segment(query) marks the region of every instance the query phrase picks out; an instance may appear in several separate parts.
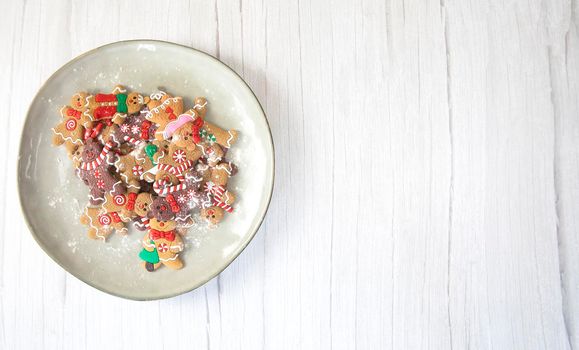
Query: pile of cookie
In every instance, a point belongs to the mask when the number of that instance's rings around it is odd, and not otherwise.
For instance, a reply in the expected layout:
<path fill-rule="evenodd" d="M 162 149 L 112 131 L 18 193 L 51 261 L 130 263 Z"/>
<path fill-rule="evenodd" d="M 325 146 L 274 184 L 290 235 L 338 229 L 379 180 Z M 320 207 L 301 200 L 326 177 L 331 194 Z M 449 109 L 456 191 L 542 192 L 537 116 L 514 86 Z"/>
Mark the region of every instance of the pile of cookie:
<path fill-rule="evenodd" d="M 194 222 L 194 215 L 214 225 L 220 222 L 226 213 L 233 213 L 234 194 L 227 189 L 228 179 L 237 172 L 237 167 L 225 158 L 228 149 L 237 141 L 238 133 L 234 130 L 225 130 L 205 120 L 208 103 L 204 97 L 195 98 L 191 109 L 184 110 L 183 98 L 160 91 L 147 96 L 134 92 L 127 93 L 123 86 L 116 86 L 111 93 L 92 94 L 80 92 L 73 95 L 70 104 L 60 109 L 61 121 L 54 129 L 53 144 L 65 146 L 77 174 L 89 189 L 88 204 L 80 219 L 82 224 L 88 226 L 88 237 L 105 241 L 114 232 L 128 234 L 127 224 L 132 222 L 137 229 L 147 232 L 142 241 L 143 250 L 139 254 L 147 271 L 153 271 L 162 265 L 179 270 L 184 265 L 179 255 L 184 249 L 182 236 Z"/>

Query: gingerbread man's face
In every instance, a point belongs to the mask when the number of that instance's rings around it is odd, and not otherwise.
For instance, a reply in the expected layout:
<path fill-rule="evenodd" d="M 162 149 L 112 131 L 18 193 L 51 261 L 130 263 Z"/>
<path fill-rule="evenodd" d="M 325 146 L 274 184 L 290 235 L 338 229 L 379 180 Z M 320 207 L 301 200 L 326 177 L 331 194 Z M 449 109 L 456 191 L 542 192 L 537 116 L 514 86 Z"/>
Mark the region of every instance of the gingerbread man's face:
<path fill-rule="evenodd" d="M 82 160 L 85 162 L 92 162 L 98 157 L 102 150 L 102 145 L 99 143 L 91 139 L 89 139 L 86 143 L 83 150 L 82 151 Z"/>
<path fill-rule="evenodd" d="M 159 221 L 169 221 L 175 219 L 175 213 L 171 210 L 171 206 L 165 198 L 161 197 L 156 197 L 153 201 L 150 206 L 150 210 L 148 214 L 149 217 L 156 219 Z"/>
<path fill-rule="evenodd" d="M 143 106 L 144 102 L 143 96 L 135 92 L 132 92 L 127 95 L 126 105 L 127 105 L 128 114 L 134 114 L 140 111 L 142 106 Z"/>
<path fill-rule="evenodd" d="M 80 145 L 71 155 L 71 158 L 74 166 L 75 168 L 79 168 L 82 162 L 82 154 L 84 149 L 84 145 Z"/>
<path fill-rule="evenodd" d="M 89 96 L 88 93 L 84 92 L 80 92 L 73 95 L 70 102 L 70 106 L 71 106 L 76 110 L 80 111 L 84 111 L 89 108 L 89 104 L 87 98 Z"/>
<path fill-rule="evenodd" d="M 202 209 L 201 212 L 201 216 L 206 219 L 206 220 L 212 224 L 216 224 L 220 222 L 222 220 L 224 213 L 223 209 L 215 206 L 210 207 Z"/>
<path fill-rule="evenodd" d="M 136 214 L 142 217 L 146 217 L 150 209 L 150 207 L 153 201 L 153 196 L 149 193 L 147 193 L 143 192 L 145 193 L 140 193 L 137 197 L 135 204 L 135 208 L 134 209 Z"/>
<path fill-rule="evenodd" d="M 181 148 L 185 148 L 189 150 L 195 149 L 196 145 L 200 140 L 198 133 L 199 132 L 195 133 L 193 129 L 193 122 L 188 122 L 174 132 L 172 139 L 172 142 L 177 146 Z"/>
<path fill-rule="evenodd" d="M 155 218 L 151 218 L 149 222 L 150 227 L 155 230 L 167 232 L 175 229 L 177 224 L 176 221 L 172 221 L 172 220 L 165 221 L 159 220 Z"/>

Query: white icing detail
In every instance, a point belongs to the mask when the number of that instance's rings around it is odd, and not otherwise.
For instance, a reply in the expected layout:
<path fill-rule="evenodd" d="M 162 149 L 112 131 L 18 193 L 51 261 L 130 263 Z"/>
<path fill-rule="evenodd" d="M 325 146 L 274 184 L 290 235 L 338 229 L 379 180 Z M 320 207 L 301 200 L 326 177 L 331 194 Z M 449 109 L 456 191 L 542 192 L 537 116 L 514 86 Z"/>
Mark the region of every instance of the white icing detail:
<path fill-rule="evenodd" d="M 227 191 L 226 190 L 223 196 L 225 197 L 224 201 L 223 199 L 222 202 L 227 203 L 229 202 L 229 192 Z"/>
<path fill-rule="evenodd" d="M 231 147 L 231 141 L 233 138 L 234 137 L 231 131 L 228 131 L 228 132 L 230 136 L 226 142 L 227 142 L 228 148 Z"/>
<path fill-rule="evenodd" d="M 69 141 L 73 143 L 74 144 L 78 144 L 83 145 L 82 140 L 73 140 L 70 136 L 66 136 L 60 132 L 58 132 L 53 128 L 52 127 L 53 132 L 58 135 L 62 137 L 64 141 Z"/>
<path fill-rule="evenodd" d="M 171 102 L 176 102 L 180 99 L 177 97 L 175 98 L 170 98 L 166 100 L 160 105 L 150 110 L 150 113 L 156 114 L 154 113 L 159 113 L 160 110 L 164 110 Z"/>
<path fill-rule="evenodd" d="M 232 173 L 231 171 L 226 165 L 220 164 L 216 166 L 216 169 L 221 169 L 225 170 L 228 174 L 230 177 Z"/>
<path fill-rule="evenodd" d="M 177 259 L 178 258 L 178 254 L 174 254 L 176 255 L 172 258 L 162 259 L 164 258 L 160 258 L 159 257 L 160 261 L 165 261 L 163 262 L 169 261 L 173 261 Z"/>
<path fill-rule="evenodd" d="M 89 107 L 90 103 L 90 98 L 94 96 L 91 95 L 87 95 L 85 99 L 85 105 L 82 107 Z"/>
<path fill-rule="evenodd" d="M 162 149 L 160 152 L 161 152 L 161 157 L 160 155 L 157 159 L 157 163 L 160 163 L 160 160 L 164 158 L 166 154 L 165 153 Z M 161 149 L 161 147 L 158 148 Z"/>
<path fill-rule="evenodd" d="M 147 248 L 154 248 L 156 247 L 155 244 L 151 244 L 147 242 L 146 243 L 143 239 L 143 245 Z"/>
<path fill-rule="evenodd" d="M 120 86 L 116 86 L 112 91 L 113 94 L 115 94 L 115 92 L 121 93 L 125 93 L 126 92 L 126 88 L 125 90 L 124 88 Z"/>
<path fill-rule="evenodd" d="M 155 93 L 152 93 L 150 96 L 150 98 L 153 100 L 159 100 L 164 96 L 167 94 L 163 91 L 159 91 Z"/>
<path fill-rule="evenodd" d="M 84 111 L 83 114 L 87 119 L 87 120 L 92 121 L 92 119 L 93 119 L 89 113 L 89 110 L 88 109 Z M 83 125 L 86 126 L 86 123 L 89 123 L 87 122 Z"/>
<path fill-rule="evenodd" d="M 205 102 L 203 105 L 197 104 L 196 103 L 193 107 L 193 109 L 203 108 L 207 105 L 208 101 L 206 99 Z"/>
<path fill-rule="evenodd" d="M 99 235 L 99 228 L 93 225 L 93 221 L 92 217 L 88 214 L 88 208 L 85 208 L 85 213 L 86 215 L 89 219 L 89 225 L 90 227 L 95 229 L 96 231 L 95 236 L 103 240 L 104 243 L 106 241 L 106 237 L 102 235 Z"/>

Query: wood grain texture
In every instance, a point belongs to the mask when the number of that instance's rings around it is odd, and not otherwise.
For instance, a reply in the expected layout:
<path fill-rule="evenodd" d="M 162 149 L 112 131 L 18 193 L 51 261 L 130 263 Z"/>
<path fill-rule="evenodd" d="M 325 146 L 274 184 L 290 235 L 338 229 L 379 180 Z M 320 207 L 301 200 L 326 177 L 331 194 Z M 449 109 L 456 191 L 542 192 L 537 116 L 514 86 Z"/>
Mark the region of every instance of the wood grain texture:
<path fill-rule="evenodd" d="M 6 155 L 0 163 L 0 349 L 181 349 L 579 349 L 579 162 L 579 6 L 576 0 L 442 1 L 395 0 L 245 1 L 240 0 L 103 2 L 30 0 L 3 2 L 4 19 L 0 23 L 0 91 L 8 100 L 0 119 L 0 141 Z M 206 285 L 185 295 L 163 301 L 130 302 L 95 291 L 67 274 L 43 253 L 29 233 L 18 208 L 14 167 L 27 105 L 43 81 L 57 68 L 80 53 L 108 42 L 136 38 L 169 40 L 206 51 L 229 65 L 249 83 L 267 112 L 276 147 L 276 188 L 267 218 L 252 243 L 229 268 Z"/>

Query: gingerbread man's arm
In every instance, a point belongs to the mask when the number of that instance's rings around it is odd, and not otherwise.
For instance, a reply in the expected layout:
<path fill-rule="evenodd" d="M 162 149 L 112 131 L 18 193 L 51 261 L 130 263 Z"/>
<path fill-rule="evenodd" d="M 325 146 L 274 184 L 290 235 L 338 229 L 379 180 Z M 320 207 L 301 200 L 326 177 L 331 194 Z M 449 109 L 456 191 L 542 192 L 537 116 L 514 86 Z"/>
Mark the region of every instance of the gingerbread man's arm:
<path fill-rule="evenodd" d="M 229 205 L 233 204 L 234 200 L 235 202 L 236 197 L 233 193 L 228 190 L 226 190 L 222 197 L 221 201 L 226 204 Z"/>
<path fill-rule="evenodd" d="M 149 234 L 147 233 L 143 238 L 141 242 L 144 249 L 150 252 L 152 252 L 155 248 L 155 244 L 150 242 Z"/>
<path fill-rule="evenodd" d="M 58 146 L 62 145 L 65 141 L 63 137 L 59 134 L 55 133 L 52 137 L 52 141 L 53 145 Z"/>
<path fill-rule="evenodd" d="M 184 245 L 182 239 L 178 233 L 177 234 L 176 232 L 174 241 L 172 242 L 170 247 L 170 251 L 174 253 L 178 253 L 182 251 L 183 251 Z"/>
<path fill-rule="evenodd" d="M 196 97 L 194 101 L 195 104 L 193 108 L 201 118 L 204 118 L 206 114 L 207 110 L 207 106 L 208 102 L 206 98 L 202 97 Z"/>
<path fill-rule="evenodd" d="M 119 125 L 123 124 L 127 117 L 127 114 L 121 113 L 115 113 L 115 114 L 112 119 L 112 122 L 117 125 Z"/>

